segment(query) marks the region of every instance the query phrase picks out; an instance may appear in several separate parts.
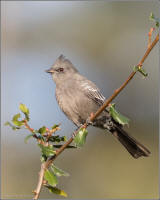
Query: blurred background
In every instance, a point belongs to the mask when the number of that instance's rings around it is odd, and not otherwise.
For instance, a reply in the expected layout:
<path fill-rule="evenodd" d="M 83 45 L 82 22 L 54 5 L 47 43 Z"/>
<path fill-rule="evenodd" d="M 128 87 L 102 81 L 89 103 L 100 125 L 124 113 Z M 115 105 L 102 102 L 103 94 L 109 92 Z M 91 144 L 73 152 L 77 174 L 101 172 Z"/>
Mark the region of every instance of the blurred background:
<path fill-rule="evenodd" d="M 44 125 L 50 127 L 54 124 L 62 123 L 60 134 L 65 135 L 69 138 L 75 127 L 64 115 L 60 110 L 55 99 L 55 86 L 50 75 L 44 72 L 52 65 L 60 54 L 65 54 L 81 73 L 96 83 L 106 97 L 110 96 L 128 76 L 134 65 L 138 64 L 147 47 L 149 29 L 153 26 L 153 22 L 149 21 L 149 16 L 152 11 L 159 18 L 159 5 L 157 1 L 141 2 L 112 2 L 94 1 L 89 2 L 37 1 L 3 1 L 1 9 L 2 13 L 2 28 L 1 93 L 2 99 L 1 103 L 2 159 L 2 199 L 31 199 L 38 180 L 38 173 L 40 169 L 40 152 L 34 140 L 29 140 L 28 144 L 24 144 L 24 138 L 30 133 L 26 130 L 15 132 L 4 125 L 5 121 L 10 121 L 13 115 L 19 112 L 18 107 L 20 102 L 26 104 L 30 110 L 30 126 L 36 129 Z M 159 55 L 157 44 L 143 65 L 149 75 L 145 80 L 139 73 L 114 101 L 118 110 L 131 119 L 130 125 L 126 130 L 139 141 L 149 148 L 152 153 L 148 158 L 133 159 L 117 140 L 105 131 L 89 127 L 89 134 L 84 148 L 73 150 L 66 150 L 55 162 L 57 166 L 70 173 L 70 178 L 61 178 L 58 187 L 67 192 L 70 199 L 106 199 L 110 198 L 119 199 L 158 199 L 158 93 Z M 51 194 L 47 190 L 43 189 L 39 198 L 57 199 L 62 197 Z"/>

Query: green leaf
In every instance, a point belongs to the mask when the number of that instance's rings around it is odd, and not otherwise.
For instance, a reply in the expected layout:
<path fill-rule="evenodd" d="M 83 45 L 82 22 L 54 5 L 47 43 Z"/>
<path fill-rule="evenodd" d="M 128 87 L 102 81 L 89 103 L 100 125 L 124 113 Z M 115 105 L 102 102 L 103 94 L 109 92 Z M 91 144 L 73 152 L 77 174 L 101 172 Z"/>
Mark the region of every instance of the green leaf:
<path fill-rule="evenodd" d="M 27 121 L 29 121 L 29 110 L 26 106 L 25 104 L 21 104 L 20 103 L 19 108 L 24 114 Z"/>
<path fill-rule="evenodd" d="M 46 170 L 44 174 L 45 181 L 46 180 L 47 180 L 49 185 L 53 186 L 53 187 L 57 185 L 58 183 L 57 178 L 54 173 L 50 171 L 47 169 Z"/>
<path fill-rule="evenodd" d="M 148 73 L 142 68 L 139 68 L 138 70 L 142 75 L 146 77 L 147 75 L 148 77 Z"/>
<path fill-rule="evenodd" d="M 21 104 L 20 103 L 19 108 L 23 113 L 29 114 L 29 110 L 26 106 L 25 104 Z"/>
<path fill-rule="evenodd" d="M 7 121 L 7 123 L 6 121 L 4 125 L 7 126 L 11 126 L 11 123 Z"/>
<path fill-rule="evenodd" d="M 156 16 L 152 13 L 151 12 L 149 19 L 155 22 L 157 27 L 159 27 L 160 19 L 155 17 Z"/>
<path fill-rule="evenodd" d="M 76 148 L 78 147 L 71 145 L 69 145 L 65 148 Z M 63 145 L 61 144 L 59 145 L 52 145 L 56 148 L 59 148 Z"/>
<path fill-rule="evenodd" d="M 48 157 L 49 156 L 51 156 L 55 155 L 56 151 L 54 151 L 54 147 L 52 145 L 46 146 L 41 145 L 43 144 L 39 144 L 37 145 L 41 148 L 42 154 L 43 154 Z"/>
<path fill-rule="evenodd" d="M 159 21 L 156 21 L 156 25 L 159 29 Z"/>
<path fill-rule="evenodd" d="M 69 173 L 66 172 L 60 169 L 59 168 L 52 164 L 51 167 L 51 168 L 55 175 L 60 176 L 69 176 Z"/>
<path fill-rule="evenodd" d="M 40 160 L 42 163 L 46 161 L 47 159 L 46 155 L 41 154 L 43 155 L 41 156 Z"/>
<path fill-rule="evenodd" d="M 39 133 L 43 135 L 45 132 L 46 134 L 46 127 L 44 126 L 42 127 L 38 130 Z"/>
<path fill-rule="evenodd" d="M 109 108 L 110 115 L 112 116 L 114 120 L 118 122 L 118 123 L 123 125 L 127 124 L 128 125 L 130 120 L 126 117 L 121 114 L 115 110 L 115 104 L 111 104 L 111 106 Z"/>
<path fill-rule="evenodd" d="M 50 128 L 52 129 L 54 129 L 60 126 L 56 124 L 55 125 Z"/>
<path fill-rule="evenodd" d="M 134 66 L 133 69 L 134 72 L 137 72 L 138 70 L 138 66 Z"/>
<path fill-rule="evenodd" d="M 29 135 L 25 137 L 24 142 L 27 143 L 30 138 L 33 137 L 33 134 L 29 134 Z"/>
<path fill-rule="evenodd" d="M 49 141 L 54 142 L 60 142 L 59 136 L 57 136 L 53 135 L 49 137 Z"/>
<path fill-rule="evenodd" d="M 3 125 L 8 126 L 9 126 L 14 130 L 20 129 L 20 127 L 17 127 L 13 125 L 9 122 L 8 121 Z"/>
<path fill-rule="evenodd" d="M 14 115 L 12 121 L 14 125 L 19 126 L 21 126 L 25 123 L 22 121 L 17 120 L 21 117 L 20 113 L 19 112 L 18 114 Z"/>
<path fill-rule="evenodd" d="M 67 137 L 66 136 L 62 136 L 64 137 L 61 137 L 61 141 L 67 142 L 65 141 L 67 141 Z"/>
<path fill-rule="evenodd" d="M 151 12 L 149 18 L 151 19 L 149 20 L 154 20 L 155 18 L 154 14 Z"/>
<path fill-rule="evenodd" d="M 62 142 L 67 141 L 67 140 L 66 136 L 59 137 L 61 136 L 58 135 L 53 135 L 49 137 L 49 141 L 53 142 L 57 142 L 58 143 L 62 141 Z"/>
<path fill-rule="evenodd" d="M 81 128 L 77 134 L 74 138 L 74 141 L 77 147 L 82 147 L 85 143 L 88 132 L 85 128 Z"/>
<path fill-rule="evenodd" d="M 12 125 L 12 130 L 16 130 L 21 128 L 14 126 L 13 127 Z"/>
<path fill-rule="evenodd" d="M 55 187 L 50 186 L 46 185 L 45 187 L 47 187 L 51 193 L 52 193 L 62 196 L 67 197 L 67 193 L 62 190 Z"/>
<path fill-rule="evenodd" d="M 30 119 L 28 114 L 26 113 L 25 114 L 24 112 L 25 118 L 28 122 Z"/>
<path fill-rule="evenodd" d="M 147 75 L 148 77 L 148 74 L 142 67 L 138 66 L 134 66 L 133 71 L 135 72 L 139 71 L 142 75 L 146 77 Z"/>

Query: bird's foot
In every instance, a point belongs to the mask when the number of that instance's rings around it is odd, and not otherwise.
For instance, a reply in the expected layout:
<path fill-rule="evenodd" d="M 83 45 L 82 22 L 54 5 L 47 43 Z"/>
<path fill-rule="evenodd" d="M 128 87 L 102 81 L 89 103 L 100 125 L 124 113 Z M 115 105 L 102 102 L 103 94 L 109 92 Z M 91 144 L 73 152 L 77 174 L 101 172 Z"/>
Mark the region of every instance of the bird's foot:
<path fill-rule="evenodd" d="M 87 118 L 86 123 L 87 126 L 92 125 L 93 125 L 93 121 L 91 121 L 91 119 L 94 115 L 94 113 L 91 113 L 89 117 Z"/>
<path fill-rule="evenodd" d="M 84 125 L 82 123 L 81 126 L 80 124 L 74 132 L 73 132 L 72 136 L 73 138 L 77 135 L 78 131 L 80 128 L 81 127 Z"/>
<path fill-rule="evenodd" d="M 73 131 L 72 138 L 75 138 L 77 134 L 77 131 L 75 131 L 74 133 Z"/>

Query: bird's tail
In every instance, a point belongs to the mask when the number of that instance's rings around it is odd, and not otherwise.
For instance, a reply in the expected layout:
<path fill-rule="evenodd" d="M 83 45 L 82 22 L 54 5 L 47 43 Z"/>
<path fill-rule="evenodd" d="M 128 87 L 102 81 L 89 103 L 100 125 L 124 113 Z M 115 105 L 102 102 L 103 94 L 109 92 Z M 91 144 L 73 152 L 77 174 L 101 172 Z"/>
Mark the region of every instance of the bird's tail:
<path fill-rule="evenodd" d="M 116 126 L 116 130 L 111 133 L 121 142 L 121 143 L 134 158 L 138 158 L 142 156 L 148 157 L 151 152 L 144 146 L 141 144 L 135 139 L 127 133 L 120 127 Z"/>

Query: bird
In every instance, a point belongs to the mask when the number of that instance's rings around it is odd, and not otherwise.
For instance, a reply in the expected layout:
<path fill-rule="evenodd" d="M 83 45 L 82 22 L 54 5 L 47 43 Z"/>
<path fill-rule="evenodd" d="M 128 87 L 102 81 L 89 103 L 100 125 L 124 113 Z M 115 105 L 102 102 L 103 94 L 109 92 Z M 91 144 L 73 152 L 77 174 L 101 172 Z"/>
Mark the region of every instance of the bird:
<path fill-rule="evenodd" d="M 50 69 L 44 71 L 51 74 L 56 86 L 55 93 L 56 99 L 60 108 L 64 113 L 78 128 L 82 126 L 89 118 L 92 114 L 96 112 L 104 103 L 106 99 L 103 95 L 98 87 L 91 81 L 79 73 L 79 72 L 72 63 L 71 61 L 61 54 L 56 60 L 54 64 L 52 65 Z M 122 125 L 117 122 L 113 118 L 110 114 L 108 107 L 90 124 L 99 128 L 104 129 L 111 133 L 125 148 L 129 152 L 132 157 L 136 159 L 143 156 L 148 157 L 151 152 L 143 145 L 125 131 Z"/>

